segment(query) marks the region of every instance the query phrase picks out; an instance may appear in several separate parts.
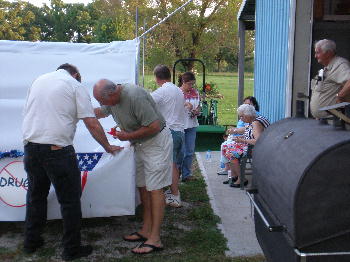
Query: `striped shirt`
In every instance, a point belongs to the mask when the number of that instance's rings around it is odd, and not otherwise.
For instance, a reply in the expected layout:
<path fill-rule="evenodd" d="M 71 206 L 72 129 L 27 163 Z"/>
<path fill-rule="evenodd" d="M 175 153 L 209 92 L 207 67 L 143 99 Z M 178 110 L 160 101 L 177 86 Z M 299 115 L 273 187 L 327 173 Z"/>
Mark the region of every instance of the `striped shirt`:
<path fill-rule="evenodd" d="M 258 121 L 264 128 L 264 129 L 270 125 L 270 124 L 269 120 L 265 117 L 260 115 L 258 115 L 254 121 Z M 244 134 L 243 135 L 244 139 L 254 139 L 253 132 L 253 127 L 251 123 L 246 129 Z"/>

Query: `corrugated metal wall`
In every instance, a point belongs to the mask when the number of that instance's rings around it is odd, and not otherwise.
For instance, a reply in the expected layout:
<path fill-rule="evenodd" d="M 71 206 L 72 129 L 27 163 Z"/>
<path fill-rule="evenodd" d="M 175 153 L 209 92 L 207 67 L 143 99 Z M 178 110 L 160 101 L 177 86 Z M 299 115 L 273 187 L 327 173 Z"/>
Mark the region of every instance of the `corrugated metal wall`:
<path fill-rule="evenodd" d="M 287 75 L 288 53 L 289 22 L 290 12 L 290 0 L 256 0 L 256 15 L 255 30 L 256 34 L 255 45 L 255 69 L 254 94 L 260 104 L 260 110 L 263 115 L 268 117 L 272 123 L 283 118 L 285 113 Z"/>

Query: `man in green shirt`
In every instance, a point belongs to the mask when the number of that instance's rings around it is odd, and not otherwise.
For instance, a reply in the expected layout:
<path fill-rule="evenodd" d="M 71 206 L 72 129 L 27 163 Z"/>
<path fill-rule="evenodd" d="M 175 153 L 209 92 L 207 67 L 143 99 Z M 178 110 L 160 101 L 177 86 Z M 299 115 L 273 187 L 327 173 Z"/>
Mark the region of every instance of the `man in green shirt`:
<path fill-rule="evenodd" d="M 143 207 L 143 226 L 139 231 L 123 237 L 125 241 L 134 242 L 139 241 L 143 243 L 133 249 L 132 253 L 143 254 L 162 250 L 163 248 L 160 238 L 160 229 L 164 214 L 165 202 L 163 188 L 172 184 L 172 139 L 170 131 L 165 125 L 165 121 L 162 115 L 157 109 L 154 101 L 148 92 L 141 88 L 130 84 L 116 85 L 112 82 L 103 78 L 94 85 L 94 96 L 102 106 L 94 110 L 97 118 L 107 117 L 111 114 L 119 126 L 121 130 L 116 132 L 116 138 L 122 141 L 130 141 L 135 149 L 136 175 L 136 186 L 138 187 Z"/>

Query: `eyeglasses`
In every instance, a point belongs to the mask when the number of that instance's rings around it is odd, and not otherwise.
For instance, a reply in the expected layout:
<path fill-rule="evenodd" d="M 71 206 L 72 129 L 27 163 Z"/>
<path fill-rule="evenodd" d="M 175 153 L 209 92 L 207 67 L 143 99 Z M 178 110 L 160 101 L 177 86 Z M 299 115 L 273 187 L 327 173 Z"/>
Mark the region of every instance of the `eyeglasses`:
<path fill-rule="evenodd" d="M 189 81 L 184 83 L 184 84 L 193 85 L 197 82 L 195 80 L 191 80 Z"/>

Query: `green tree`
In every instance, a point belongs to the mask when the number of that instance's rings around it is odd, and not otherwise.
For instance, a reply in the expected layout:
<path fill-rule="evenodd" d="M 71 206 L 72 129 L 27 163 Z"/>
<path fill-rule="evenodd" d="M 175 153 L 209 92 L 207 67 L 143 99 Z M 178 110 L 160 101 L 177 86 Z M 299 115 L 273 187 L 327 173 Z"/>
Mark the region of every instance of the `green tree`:
<path fill-rule="evenodd" d="M 94 26 L 92 31 L 93 35 L 93 42 L 108 42 L 120 40 L 124 40 L 133 39 L 135 35 L 134 33 L 135 31 L 135 10 L 132 10 L 132 4 L 138 3 L 132 0 L 130 1 L 110 0 L 112 1 L 100 0 L 95 0 L 91 5 L 92 9 L 94 9 Z"/>
<path fill-rule="evenodd" d="M 157 56 L 159 52 L 154 50 L 159 44 L 168 50 L 170 50 L 168 59 L 175 60 L 181 58 L 199 58 L 204 60 L 210 70 L 220 71 L 224 70 L 233 69 L 237 70 L 238 52 L 238 29 L 237 14 L 241 4 L 241 0 L 230 0 L 226 1 L 214 0 L 205 0 L 201 1 L 195 1 L 154 30 L 148 37 L 147 41 L 148 47 L 148 59 L 153 56 Z M 155 24 L 181 5 L 187 0 L 153 0 L 153 6 L 149 4 L 148 16 L 153 18 L 151 25 Z M 254 36 L 248 33 L 246 41 L 246 55 L 250 60 L 253 56 L 254 44 Z M 184 70 L 192 70 L 194 65 L 191 63 L 183 63 Z M 151 60 L 156 61 L 153 57 Z"/>
<path fill-rule="evenodd" d="M 40 15 L 38 15 L 37 22 L 42 29 L 41 38 L 46 41 L 75 42 L 91 42 L 94 34 L 92 33 L 94 22 L 90 14 L 91 10 L 89 7 L 82 4 L 66 4 L 61 0 L 52 0 L 49 6 L 45 4 L 41 9 Z"/>
<path fill-rule="evenodd" d="M 68 19 L 71 23 L 70 22 L 69 34 L 71 37 L 71 41 L 74 42 L 84 42 L 89 43 L 92 41 L 93 35 L 93 31 L 92 33 L 94 21 L 92 19 L 89 12 L 90 10 L 82 4 L 70 4 L 66 6 L 66 15 Z"/>
<path fill-rule="evenodd" d="M 194 58 L 209 57 L 210 55 L 204 53 L 211 52 L 211 46 L 217 45 L 216 41 L 210 41 L 210 35 L 214 35 L 212 31 L 212 27 L 218 20 L 222 20 L 221 12 L 227 8 L 228 4 L 227 0 L 204 0 L 202 1 L 194 1 L 185 7 L 184 9 L 161 25 L 148 39 L 151 44 L 157 41 L 161 41 L 163 46 L 168 49 L 172 50 L 174 59 L 183 58 Z M 154 22 L 160 21 L 162 19 L 186 2 L 185 0 L 155 0 L 154 2 L 156 6 L 151 13 L 150 11 L 151 17 L 155 17 Z M 193 62 L 183 63 L 183 66 L 188 70 L 192 70 L 194 65 Z M 210 56 L 213 57 L 214 53 Z"/>
<path fill-rule="evenodd" d="M 6 1 L 0 0 L 0 39 L 7 40 L 29 40 L 34 41 L 40 39 L 40 28 L 34 25 L 35 15 L 33 11 L 35 8 L 34 6 L 26 2 L 17 2 L 11 3 Z"/>
<path fill-rule="evenodd" d="M 142 23 L 147 22 L 147 27 L 153 26 L 171 13 L 188 0 L 95 0 L 86 6 L 82 4 L 66 4 L 61 0 L 51 0 L 50 4 L 39 8 L 25 2 L 18 2 L 12 3 L 0 0 L 0 39 L 57 41 L 68 42 L 107 42 L 132 39 L 135 37 L 135 13 L 137 6 L 139 15 L 138 36 L 146 30 Z M 146 36 L 146 65 L 150 70 L 157 64 L 162 63 L 171 66 L 178 58 L 198 58 L 204 60 L 208 69 L 216 71 L 236 70 L 238 61 L 238 37 L 237 14 L 242 0 L 202 0 L 194 1 L 181 11 L 177 13 Z M 246 58 L 250 66 L 253 59 L 254 43 L 254 34 L 249 32 L 246 39 Z M 192 70 L 195 65 L 191 62 L 182 64 L 181 70 Z"/>

